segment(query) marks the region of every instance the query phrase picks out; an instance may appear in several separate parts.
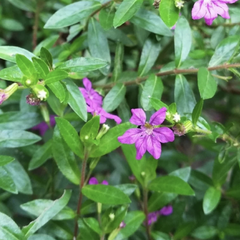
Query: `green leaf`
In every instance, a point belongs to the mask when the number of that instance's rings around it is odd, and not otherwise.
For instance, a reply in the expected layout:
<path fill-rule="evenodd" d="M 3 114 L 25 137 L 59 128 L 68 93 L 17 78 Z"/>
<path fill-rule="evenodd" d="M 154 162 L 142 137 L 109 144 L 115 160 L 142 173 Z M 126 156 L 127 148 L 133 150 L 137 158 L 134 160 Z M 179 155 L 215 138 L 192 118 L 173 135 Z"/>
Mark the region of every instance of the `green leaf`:
<path fill-rule="evenodd" d="M 51 16 L 48 20 L 44 27 L 44 28 L 53 29 L 61 28 L 69 26 L 79 22 L 84 19 L 90 16 L 91 14 L 102 6 L 99 2 L 89 1 L 82 1 L 74 3 L 73 3 L 66 6 L 60 9 Z"/>
<path fill-rule="evenodd" d="M 91 157 L 99 157 L 111 152 L 120 146 L 121 144 L 118 140 L 117 138 L 125 133 L 125 131 L 129 129 L 132 125 L 129 123 L 122 123 L 124 124 L 120 124 L 112 128 L 101 138 L 100 143 L 98 146 L 94 146 L 91 151 L 90 156 Z"/>
<path fill-rule="evenodd" d="M 70 149 L 63 140 L 60 134 L 60 132 L 57 126 L 56 126 L 54 130 L 53 138 L 52 153 L 58 167 L 62 173 L 66 178 L 72 182 L 77 185 L 79 185 L 80 181 L 80 174 L 78 166 L 74 155 L 71 151 Z"/>
<path fill-rule="evenodd" d="M 21 84 L 23 75 L 21 71 L 17 65 L 13 65 L 15 66 L 5 68 L 0 71 L 0 78 L 4 80 L 7 80 L 15 82 L 20 82 Z"/>
<path fill-rule="evenodd" d="M 72 109 L 82 120 L 86 122 L 87 120 L 87 108 L 85 100 L 81 92 L 78 87 L 73 81 L 69 80 L 68 80 L 66 81 L 65 82 L 66 86 L 69 93 L 68 103 Z"/>
<path fill-rule="evenodd" d="M 177 228 L 177 229 L 174 235 L 174 240 L 182 239 L 183 238 L 188 236 L 192 231 L 195 228 L 196 224 L 197 223 L 191 222 L 187 222 L 182 224 Z"/>
<path fill-rule="evenodd" d="M 225 229 L 224 228 L 224 233 L 228 236 L 239 237 L 240 235 L 240 225 L 235 223 L 230 223 L 230 225 L 229 223 Z"/>
<path fill-rule="evenodd" d="M 47 64 L 42 60 L 38 58 L 33 57 L 32 59 L 34 66 L 38 73 L 39 77 L 39 78 L 44 79 L 45 79 L 45 78 L 49 72 L 49 69 Z"/>
<path fill-rule="evenodd" d="M 213 226 L 201 226 L 197 228 L 192 232 L 191 236 L 195 237 L 195 238 L 203 240 L 207 239 L 211 239 L 213 237 L 218 233 L 218 229 Z"/>
<path fill-rule="evenodd" d="M 103 107 L 107 112 L 111 112 L 115 110 L 120 104 L 123 100 L 125 96 L 126 90 L 126 88 L 124 84 L 120 83 L 118 83 L 111 89 L 105 97 L 103 101 Z"/>
<path fill-rule="evenodd" d="M 66 71 L 58 69 L 55 70 L 48 73 L 45 79 L 45 84 L 47 84 L 47 85 L 52 83 L 57 82 L 64 79 L 68 77 L 68 73 Z"/>
<path fill-rule="evenodd" d="M 7 113 L 0 114 L 0 130 L 20 130 L 29 129 L 36 125 L 40 123 L 42 119 L 41 118 L 39 114 L 35 112 L 5 112 Z"/>
<path fill-rule="evenodd" d="M 99 240 L 99 235 L 95 233 L 92 229 L 85 224 L 82 219 L 79 219 L 78 222 L 79 231 L 81 232 L 79 239 L 80 240 L 84 240 L 88 239 L 95 240 Z"/>
<path fill-rule="evenodd" d="M 33 144 L 41 140 L 42 139 L 38 136 L 32 133 L 24 131 L 18 130 L 1 130 L 0 133 L 0 147 L 7 148 L 14 148 L 26 146 Z"/>
<path fill-rule="evenodd" d="M 42 213 L 43 212 L 53 205 L 54 201 L 53 200 L 43 199 L 37 199 L 20 205 L 21 209 L 22 209 L 31 215 L 37 217 L 39 217 Z M 54 220 L 64 220 L 73 219 L 76 215 L 76 213 L 70 208 L 66 206 L 56 215 L 56 216 L 51 219 Z"/>
<path fill-rule="evenodd" d="M 99 224 L 98 220 L 92 217 L 88 218 L 85 218 L 83 219 L 85 224 L 94 231 L 100 235 L 102 234 L 102 231 L 99 225 Z"/>
<path fill-rule="evenodd" d="M 3 59 L 12 62 L 16 63 L 16 57 L 15 59 L 16 54 L 21 54 L 28 58 L 30 60 L 33 58 L 31 57 L 36 57 L 35 55 L 26 50 L 22 48 L 11 46 L 0 46 L 0 59 Z"/>
<path fill-rule="evenodd" d="M 108 64 L 107 62 L 101 59 L 95 58 L 88 58 L 78 57 L 80 58 L 75 58 L 62 63 L 56 67 L 58 68 L 56 69 L 62 69 L 66 71 L 70 71 L 70 75 L 71 73 L 72 72 L 85 72 L 92 71 L 103 68 L 104 67 Z"/>
<path fill-rule="evenodd" d="M 156 231 L 152 231 L 151 233 L 151 237 L 152 236 L 154 240 L 170 240 L 170 238 L 168 234 L 162 232 Z"/>
<path fill-rule="evenodd" d="M 238 51 L 239 43 L 240 41 L 238 36 L 231 36 L 222 40 L 218 45 L 209 63 L 209 67 L 211 67 L 219 65 L 225 63 L 230 62 L 231 60 L 237 52 Z"/>
<path fill-rule="evenodd" d="M 98 116 L 94 116 L 93 118 L 86 123 L 84 125 L 81 129 L 80 134 L 80 138 L 83 143 L 91 143 L 96 137 L 98 133 L 100 125 L 100 117 Z"/>
<path fill-rule="evenodd" d="M 34 235 L 29 237 L 28 240 L 44 240 L 42 239 L 47 240 L 56 240 L 54 238 L 48 235 L 42 234 L 36 234 Z"/>
<path fill-rule="evenodd" d="M 137 231 L 140 226 L 144 220 L 145 218 L 145 216 L 143 212 L 139 211 L 132 211 L 127 214 L 127 215 L 124 219 L 124 221 L 126 225 L 125 227 L 121 229 L 117 236 L 114 240 L 119 240 L 126 239 L 130 236 L 136 231 Z"/>
<path fill-rule="evenodd" d="M 0 167 L 0 188 L 6 191 L 17 194 L 18 192 L 15 184 L 13 180 L 6 170 L 4 169 L 6 168 Z M 1 233 L 0 235 L 1 237 Z"/>
<path fill-rule="evenodd" d="M 117 10 L 115 14 L 114 21 L 113 20 L 113 25 L 116 29 L 119 25 L 120 26 L 127 21 L 132 18 L 135 13 L 139 10 L 143 2 L 143 0 L 124 0 L 120 5 Z"/>
<path fill-rule="evenodd" d="M 82 142 L 81 142 L 77 132 L 75 129 L 66 119 L 62 118 L 55 118 L 55 119 L 61 135 L 64 140 L 67 144 L 70 149 L 78 156 L 81 158 L 83 158 L 84 154 L 83 146 Z"/>
<path fill-rule="evenodd" d="M 179 10 L 175 5 L 175 1 L 173 0 L 162 0 L 160 1 L 159 12 L 161 17 L 165 24 L 169 27 L 173 27 L 176 23 L 179 17 Z"/>
<path fill-rule="evenodd" d="M 48 86 L 54 94 L 60 101 L 61 103 L 65 101 L 68 93 L 67 92 L 66 88 L 65 88 L 61 82 L 53 82 L 55 83 L 48 84 Z M 49 96 L 50 98 L 52 97 L 50 96 Z"/>
<path fill-rule="evenodd" d="M 142 8 L 132 17 L 131 22 L 135 25 L 139 26 L 139 27 L 144 29 L 150 32 L 161 35 L 170 37 L 173 35 L 171 31 L 165 24 L 160 17 L 153 12 L 152 11 L 148 11 Z"/>
<path fill-rule="evenodd" d="M 233 157 L 229 157 L 222 163 L 221 164 L 218 160 L 218 158 L 215 159 L 213 169 L 212 178 L 215 186 L 217 187 L 222 185 L 225 181 L 227 177 L 227 175 L 229 171 L 237 162 L 237 160 L 235 156 L 231 156 Z"/>
<path fill-rule="evenodd" d="M 50 69 L 52 69 L 53 60 L 52 57 L 51 53 L 45 48 L 43 46 L 40 51 L 40 58 L 47 64 Z"/>
<path fill-rule="evenodd" d="M 0 167 L 1 167 L 15 160 L 15 158 L 10 156 L 8 156 L 0 155 Z"/>
<path fill-rule="evenodd" d="M 222 209 L 218 218 L 217 225 L 217 226 L 219 229 L 223 229 L 223 228 L 227 227 L 228 224 L 232 215 L 233 209 L 231 203 L 228 202 Z"/>
<path fill-rule="evenodd" d="M 122 73 L 123 63 L 124 51 L 124 47 L 122 43 L 120 42 L 118 42 L 116 48 L 114 62 L 114 67 L 112 76 L 112 80 L 113 82 L 117 82 L 119 78 L 121 73 Z"/>
<path fill-rule="evenodd" d="M 7 18 L 3 18 L 1 21 L 1 27 L 7 30 L 12 31 L 22 31 L 24 30 L 24 26 L 22 25 L 23 24 L 13 19 Z"/>
<path fill-rule="evenodd" d="M 198 74 L 198 87 L 200 94 L 201 98 L 203 99 L 207 99 L 212 98 L 215 94 L 217 90 L 217 85 L 216 81 L 207 68 L 202 67 L 202 68 L 199 69 Z"/>
<path fill-rule="evenodd" d="M 46 161 L 52 157 L 52 142 L 50 139 L 49 141 L 45 143 L 45 144 L 38 148 L 38 150 L 33 154 L 32 158 L 29 163 L 28 170 L 32 170 L 37 168 L 43 165 Z"/>
<path fill-rule="evenodd" d="M 138 74 L 139 76 L 143 76 L 147 74 L 150 71 L 158 57 L 160 52 L 162 48 L 160 42 L 155 39 L 149 38 L 145 41 L 142 51 L 140 61 L 138 69 Z"/>
<path fill-rule="evenodd" d="M 103 60 L 110 64 L 111 62 L 110 51 L 107 39 L 101 26 L 94 18 L 91 18 L 89 22 L 88 29 L 88 46 L 92 57 L 98 58 Z M 105 75 L 107 75 L 110 69 L 110 66 L 107 66 L 99 70 Z"/>
<path fill-rule="evenodd" d="M 177 75 L 176 78 L 175 82 L 174 97 L 175 101 L 177 105 L 177 112 L 181 115 L 183 115 L 187 113 L 192 113 L 193 108 L 194 109 L 196 102 L 195 97 L 191 88 L 190 87 L 189 83 L 183 75 Z"/>
<path fill-rule="evenodd" d="M 172 201 L 177 197 L 177 194 L 173 193 L 168 193 L 162 192 L 164 193 L 154 192 L 151 196 L 148 202 L 148 208 L 149 212 L 153 212 L 158 210 L 165 206 Z"/>
<path fill-rule="evenodd" d="M 156 98 L 151 97 L 150 99 L 150 103 L 153 108 L 157 111 L 161 108 L 164 107 L 167 109 L 168 109 L 168 106 L 164 103 L 158 99 Z"/>
<path fill-rule="evenodd" d="M 195 106 L 192 113 L 192 121 L 194 125 L 196 125 L 200 116 L 201 116 L 203 105 L 203 99 L 200 99 L 196 105 Z"/>
<path fill-rule="evenodd" d="M 155 191 L 166 192 L 170 193 L 174 193 L 182 195 L 194 196 L 195 194 L 191 187 L 184 181 L 180 178 L 175 176 L 165 176 L 163 177 L 159 177 L 155 179 L 150 183 L 149 188 L 150 190 Z"/>
<path fill-rule="evenodd" d="M 212 187 L 210 187 L 206 192 L 204 196 L 203 203 L 203 210 L 206 215 L 212 212 L 217 206 L 220 200 L 221 196 L 221 191 Z"/>
<path fill-rule="evenodd" d="M 236 187 L 233 187 L 227 190 L 226 193 L 227 196 L 237 199 L 240 199 L 240 190 L 238 186 L 234 186 Z"/>
<path fill-rule="evenodd" d="M 66 190 L 62 196 L 62 197 L 52 202 L 52 204 L 42 212 L 40 216 L 29 224 L 29 225 L 24 227 L 23 230 L 24 233 L 26 237 L 28 237 L 32 235 L 39 229 L 43 226 L 61 211 L 67 204 L 68 203 L 71 196 L 71 192 L 70 190 Z"/>
<path fill-rule="evenodd" d="M 36 1 L 34 0 L 29 1 L 27 0 L 7 0 L 16 7 L 25 11 L 35 12 L 36 6 Z"/>
<path fill-rule="evenodd" d="M 127 195 L 122 192 L 122 191 L 118 189 L 113 186 L 99 184 L 97 185 L 88 185 L 83 187 L 82 190 L 83 195 L 92 200 L 96 202 L 98 202 L 104 204 L 112 205 L 127 204 L 131 202 Z"/>
<path fill-rule="evenodd" d="M 178 21 L 176 25 L 176 27 L 174 35 L 175 56 L 175 64 L 176 68 L 179 68 L 180 67 L 182 62 L 187 58 L 191 48 L 192 42 L 192 36 L 191 29 L 187 20 L 182 16 L 181 16 Z"/>
<path fill-rule="evenodd" d="M 116 186 L 114 187 L 119 189 L 127 195 L 129 196 L 137 189 L 137 185 L 135 184 L 122 184 L 118 185 L 114 185 Z"/>
<path fill-rule="evenodd" d="M 175 176 L 180 178 L 184 181 L 187 182 L 189 179 L 191 173 L 191 169 L 190 167 L 186 167 L 184 168 L 178 169 L 170 173 L 169 176 Z"/>
<path fill-rule="evenodd" d="M 59 37 L 59 36 L 60 35 L 57 34 L 53 35 L 45 39 L 38 44 L 34 50 L 34 54 L 38 56 L 40 55 L 41 48 L 43 47 L 47 49 L 51 48 L 52 47 Z"/>
<path fill-rule="evenodd" d="M 0 212 L 0 239 L 9 240 L 26 240 L 22 232 L 15 222 L 8 216 L 3 213 Z"/>
<path fill-rule="evenodd" d="M 99 16 L 99 21 L 101 25 L 104 30 L 108 30 L 112 28 L 113 26 L 113 20 L 115 15 L 113 10 L 109 9 L 104 9 L 104 8 L 100 11 Z"/>
<path fill-rule="evenodd" d="M 151 99 L 152 98 L 162 99 L 161 98 L 163 90 L 163 84 L 161 78 L 156 76 L 156 75 L 153 74 L 149 76 L 144 85 L 140 100 L 142 106 L 145 111 L 149 111 L 152 110 Z"/>
<path fill-rule="evenodd" d="M 23 55 L 17 54 L 16 57 L 16 62 L 19 68 L 25 76 L 30 78 L 31 79 L 35 78 L 36 70 L 34 67 L 33 63 L 26 57 Z"/>
<path fill-rule="evenodd" d="M 33 193 L 32 188 L 31 181 L 27 173 L 23 167 L 19 162 L 19 161 L 16 160 L 4 166 L 5 170 L 7 171 L 9 176 L 13 179 L 15 185 L 18 191 L 24 194 L 30 195 Z"/>

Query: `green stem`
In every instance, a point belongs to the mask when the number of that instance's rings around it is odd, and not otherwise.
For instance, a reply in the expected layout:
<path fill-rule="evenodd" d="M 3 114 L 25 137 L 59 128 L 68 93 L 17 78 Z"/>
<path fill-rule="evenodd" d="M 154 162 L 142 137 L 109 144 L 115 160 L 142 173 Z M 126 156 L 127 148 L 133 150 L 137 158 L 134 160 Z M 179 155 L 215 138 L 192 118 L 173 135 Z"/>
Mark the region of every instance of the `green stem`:
<path fill-rule="evenodd" d="M 79 199 L 78 202 L 77 210 L 76 214 L 77 212 L 76 222 L 75 220 L 74 235 L 73 240 L 75 240 L 77 239 L 78 231 L 78 219 L 81 214 L 81 210 L 82 198 L 83 197 L 82 193 L 82 189 L 85 184 L 85 178 L 87 162 L 89 153 L 86 149 L 85 151 L 84 158 L 83 160 L 81 172 L 81 176 L 80 187 L 79 185 L 80 189 Z"/>
<path fill-rule="evenodd" d="M 145 187 L 143 190 L 143 206 L 144 212 L 146 217 L 145 222 L 147 237 L 148 240 L 151 240 L 151 236 L 150 227 L 148 224 L 148 191 Z"/>

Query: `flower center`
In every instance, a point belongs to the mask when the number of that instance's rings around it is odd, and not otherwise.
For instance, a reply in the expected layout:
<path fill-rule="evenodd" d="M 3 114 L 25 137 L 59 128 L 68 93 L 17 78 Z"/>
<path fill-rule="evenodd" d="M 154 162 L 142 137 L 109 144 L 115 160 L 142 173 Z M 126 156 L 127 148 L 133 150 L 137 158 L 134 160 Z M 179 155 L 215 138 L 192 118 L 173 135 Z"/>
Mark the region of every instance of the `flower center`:
<path fill-rule="evenodd" d="M 150 124 L 147 122 L 146 122 L 144 126 L 145 132 L 149 135 L 151 135 L 153 132 L 154 127 Z"/>

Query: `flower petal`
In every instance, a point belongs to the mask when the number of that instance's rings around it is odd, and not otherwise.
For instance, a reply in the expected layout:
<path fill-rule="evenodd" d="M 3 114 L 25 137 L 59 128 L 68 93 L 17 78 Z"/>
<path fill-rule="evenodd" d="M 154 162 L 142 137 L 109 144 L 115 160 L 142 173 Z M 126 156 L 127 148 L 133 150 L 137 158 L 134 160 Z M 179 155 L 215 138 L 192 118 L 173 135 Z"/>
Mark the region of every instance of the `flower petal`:
<path fill-rule="evenodd" d="M 108 182 L 105 180 L 103 180 L 101 184 L 106 185 L 108 185 Z"/>
<path fill-rule="evenodd" d="M 195 3 L 192 9 L 192 19 L 196 20 L 197 19 L 203 18 L 205 15 L 207 10 L 206 5 L 205 5 L 203 0 L 200 0 L 196 2 Z"/>
<path fill-rule="evenodd" d="M 135 145 L 137 152 L 136 159 L 139 160 L 142 158 L 146 151 L 147 147 L 146 140 L 147 142 L 146 138 L 148 137 L 144 136 L 146 137 L 142 137 L 138 138 L 135 144 Z"/>
<path fill-rule="evenodd" d="M 94 177 L 93 177 L 89 179 L 89 185 L 94 185 L 98 184 L 98 180 Z"/>
<path fill-rule="evenodd" d="M 139 137 L 140 137 L 143 132 L 143 130 L 138 128 L 132 128 L 134 129 L 130 129 L 125 132 L 122 136 L 118 137 L 118 141 L 122 143 L 128 144 L 132 144 L 136 142 Z"/>
<path fill-rule="evenodd" d="M 144 125 L 146 121 L 146 115 L 144 111 L 142 110 L 144 109 L 138 108 L 136 109 L 131 109 L 132 115 L 132 116 L 129 121 L 133 124 L 138 126 L 140 125 Z"/>
<path fill-rule="evenodd" d="M 174 135 L 173 131 L 169 128 L 165 127 L 160 127 L 162 128 L 155 128 L 153 131 L 154 135 L 158 141 L 162 143 L 173 142 L 175 138 Z"/>
<path fill-rule="evenodd" d="M 92 83 L 91 82 L 88 78 L 84 78 L 83 80 L 83 84 L 86 90 L 89 91 L 92 89 Z"/>
<path fill-rule="evenodd" d="M 217 13 L 218 14 L 222 16 L 223 18 L 228 19 L 230 18 L 228 11 L 228 7 L 226 3 L 216 2 L 214 2 L 214 6 L 215 10 Z"/>
<path fill-rule="evenodd" d="M 152 135 L 150 136 L 148 136 L 147 141 L 147 150 L 155 159 L 159 159 L 161 154 L 161 145 L 159 141 Z"/>
<path fill-rule="evenodd" d="M 172 214 L 173 210 L 173 208 L 170 204 L 169 206 L 166 206 L 162 208 L 159 212 L 159 214 L 167 216 L 168 215 Z"/>
<path fill-rule="evenodd" d="M 118 124 L 120 124 L 122 122 L 121 118 L 120 118 L 116 115 L 108 113 L 103 109 L 101 109 L 100 116 L 102 116 L 108 119 L 112 119 Z"/>
<path fill-rule="evenodd" d="M 212 22 L 216 19 L 214 18 L 210 19 L 204 18 L 205 19 L 205 23 L 208 25 L 212 25 Z"/>
<path fill-rule="evenodd" d="M 149 123 L 152 125 L 158 125 L 163 124 L 161 123 L 165 120 L 166 116 L 166 112 L 168 110 L 164 107 L 160 109 L 151 116 Z"/>
<path fill-rule="evenodd" d="M 239 0 L 219 0 L 219 2 L 227 3 L 231 4 L 237 2 Z"/>

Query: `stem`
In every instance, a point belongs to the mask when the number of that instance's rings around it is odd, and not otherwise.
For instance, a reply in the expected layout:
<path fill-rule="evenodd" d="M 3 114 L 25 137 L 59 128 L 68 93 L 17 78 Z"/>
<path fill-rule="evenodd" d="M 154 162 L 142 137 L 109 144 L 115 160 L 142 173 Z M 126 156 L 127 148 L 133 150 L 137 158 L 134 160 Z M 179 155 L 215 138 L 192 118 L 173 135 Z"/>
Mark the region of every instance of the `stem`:
<path fill-rule="evenodd" d="M 144 211 L 146 218 L 145 222 L 147 237 L 148 240 L 151 240 L 150 227 L 148 224 L 148 191 L 145 187 L 143 190 L 143 205 Z"/>
<path fill-rule="evenodd" d="M 78 217 L 80 216 L 81 212 L 82 197 L 83 197 L 82 193 L 82 189 L 84 185 L 85 179 L 86 169 L 88 157 L 88 152 L 89 151 L 85 150 L 84 158 L 83 160 L 81 172 L 80 190 L 79 198 L 77 208 L 77 216 L 74 229 L 74 235 L 73 240 L 76 240 L 77 239 L 78 231 Z"/>
<path fill-rule="evenodd" d="M 39 16 L 40 10 L 42 3 L 40 2 L 38 2 L 36 7 L 36 11 L 34 19 L 33 32 L 33 36 L 32 41 L 33 51 L 36 48 L 37 44 L 37 36 L 39 21 Z"/>
<path fill-rule="evenodd" d="M 190 74 L 197 73 L 199 69 L 198 68 L 194 68 L 192 69 L 176 69 L 168 71 L 162 72 L 157 73 L 156 76 L 165 76 L 169 75 L 186 74 Z M 225 69 L 234 68 L 238 68 L 240 67 L 240 63 L 234 63 L 232 64 L 224 64 L 212 67 L 209 67 L 208 70 L 211 71 Z M 134 80 L 122 83 L 125 84 L 126 86 L 131 85 L 138 84 L 145 81 L 149 76 L 145 76 L 147 77 L 140 77 Z M 110 84 L 100 85 L 96 85 L 93 87 L 100 87 L 104 89 L 110 89 L 115 86 L 116 83 L 108 83 Z"/>

